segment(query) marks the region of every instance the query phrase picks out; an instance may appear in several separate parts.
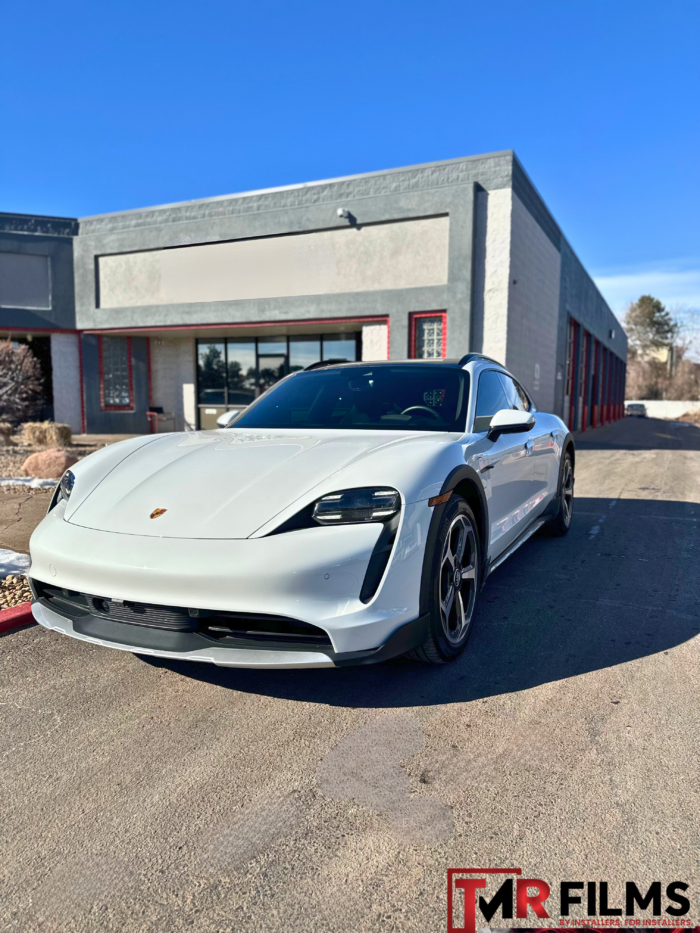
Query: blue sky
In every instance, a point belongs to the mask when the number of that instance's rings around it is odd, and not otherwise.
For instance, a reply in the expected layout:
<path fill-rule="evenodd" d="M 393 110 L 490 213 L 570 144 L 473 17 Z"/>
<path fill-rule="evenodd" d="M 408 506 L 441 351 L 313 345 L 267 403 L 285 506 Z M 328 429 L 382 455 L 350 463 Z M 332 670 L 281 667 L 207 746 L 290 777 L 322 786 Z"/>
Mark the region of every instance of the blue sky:
<path fill-rule="evenodd" d="M 514 148 L 573 246 L 617 313 L 642 292 L 650 291 L 669 304 L 700 309 L 700 4 L 695 0 L 544 0 L 487 2 L 309 2 L 183 2 L 51 3 L 42 1 L 5 6 L 0 54 L 3 93 L 0 100 L 0 211 L 80 216 Z"/>

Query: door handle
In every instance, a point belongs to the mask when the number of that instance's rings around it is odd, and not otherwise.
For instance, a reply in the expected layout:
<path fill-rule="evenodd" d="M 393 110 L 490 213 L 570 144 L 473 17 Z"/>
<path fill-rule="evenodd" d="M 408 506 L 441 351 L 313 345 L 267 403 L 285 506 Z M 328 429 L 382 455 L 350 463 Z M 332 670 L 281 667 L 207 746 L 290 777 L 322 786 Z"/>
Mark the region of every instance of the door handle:
<path fill-rule="evenodd" d="M 534 441 L 530 439 L 525 444 L 525 448 L 527 451 L 528 456 L 532 451 L 534 447 Z"/>

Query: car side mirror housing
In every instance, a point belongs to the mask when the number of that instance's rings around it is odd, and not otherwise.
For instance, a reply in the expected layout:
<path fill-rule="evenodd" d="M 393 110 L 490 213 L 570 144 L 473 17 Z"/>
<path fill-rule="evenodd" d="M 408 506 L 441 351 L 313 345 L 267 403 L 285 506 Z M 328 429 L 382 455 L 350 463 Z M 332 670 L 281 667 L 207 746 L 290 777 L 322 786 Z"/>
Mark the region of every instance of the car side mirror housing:
<path fill-rule="evenodd" d="M 534 413 L 512 409 L 504 409 L 499 411 L 492 417 L 489 428 L 488 437 L 491 440 L 496 440 L 501 434 L 526 432 L 530 430 L 534 427 L 536 420 Z"/>

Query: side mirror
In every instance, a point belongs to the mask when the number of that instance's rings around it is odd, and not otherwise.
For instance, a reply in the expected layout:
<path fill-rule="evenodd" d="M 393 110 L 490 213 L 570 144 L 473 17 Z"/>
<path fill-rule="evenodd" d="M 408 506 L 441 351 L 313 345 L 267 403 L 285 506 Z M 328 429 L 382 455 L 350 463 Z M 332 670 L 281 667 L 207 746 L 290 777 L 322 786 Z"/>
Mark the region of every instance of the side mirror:
<path fill-rule="evenodd" d="M 534 426 L 536 421 L 534 413 L 525 411 L 506 409 L 499 411 L 493 416 L 489 427 L 488 438 L 495 441 L 501 434 L 527 432 Z"/>

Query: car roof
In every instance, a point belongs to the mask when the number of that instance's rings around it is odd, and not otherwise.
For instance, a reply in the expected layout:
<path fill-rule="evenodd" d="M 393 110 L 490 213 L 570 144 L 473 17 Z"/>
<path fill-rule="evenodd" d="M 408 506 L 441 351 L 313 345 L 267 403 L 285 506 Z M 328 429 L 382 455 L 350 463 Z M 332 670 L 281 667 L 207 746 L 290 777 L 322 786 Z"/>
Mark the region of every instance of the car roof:
<path fill-rule="evenodd" d="M 416 364 L 450 366 L 456 368 L 462 368 L 471 362 L 488 362 L 494 364 L 500 368 L 505 369 L 503 365 L 489 357 L 481 354 L 471 353 L 460 358 L 412 359 L 372 361 L 356 361 L 330 360 L 317 362 L 305 368 L 303 372 L 324 368 L 334 367 L 381 366 L 401 364 Z"/>

